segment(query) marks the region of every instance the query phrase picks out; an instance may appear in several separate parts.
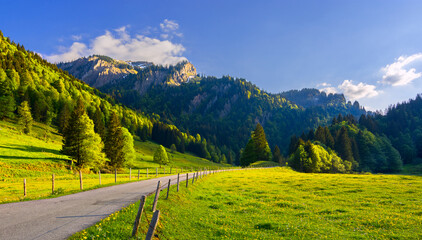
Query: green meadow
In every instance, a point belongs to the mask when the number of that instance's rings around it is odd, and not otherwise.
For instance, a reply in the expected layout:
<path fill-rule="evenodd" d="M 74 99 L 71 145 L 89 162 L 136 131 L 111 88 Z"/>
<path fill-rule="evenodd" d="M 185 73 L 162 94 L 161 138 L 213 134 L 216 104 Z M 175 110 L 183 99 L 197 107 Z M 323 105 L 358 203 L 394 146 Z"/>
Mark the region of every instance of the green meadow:
<path fill-rule="evenodd" d="M 160 239 L 422 239 L 422 178 L 418 176 L 390 175 L 326 174 L 313 174 L 299 173 L 286 168 L 272 168 L 225 172 L 207 176 L 192 185 L 187 190 L 183 182 L 180 192 L 176 193 L 175 186 L 171 188 L 170 198 L 166 201 L 164 191 L 161 195 L 157 207 L 161 212 L 160 222 L 157 231 Z M 74 235 L 71 239 L 130 239 L 133 223 L 138 208 L 139 202 L 104 219 L 95 225 Z M 148 224 L 144 213 L 142 218 L 138 238 L 143 239 Z M 149 196 L 146 203 L 147 217 L 150 221 L 152 216 L 151 207 L 153 196 Z"/>
<path fill-rule="evenodd" d="M 0 121 L 0 203 L 43 198 L 73 193 L 79 191 L 79 175 L 74 171 L 70 170 L 68 157 L 60 153 L 62 142 L 62 136 L 58 134 L 56 129 L 35 122 L 31 134 L 27 135 L 20 132 L 17 126 L 14 122 Z M 148 167 L 148 178 L 155 178 L 156 168 L 159 168 L 159 176 L 164 176 L 164 174 L 170 174 L 170 167 L 173 174 L 182 170 L 185 172 L 194 169 L 207 167 L 211 168 L 224 167 L 224 165 L 214 163 L 205 159 L 200 158 L 188 153 L 184 154 L 176 152 L 172 153 L 167 149 L 172 156 L 172 161 L 170 165 L 160 167 L 157 163 L 153 162 L 153 153 L 158 145 L 152 142 L 143 142 L 135 140 L 134 145 L 136 153 L 136 158 L 131 165 L 124 169 L 119 169 L 118 174 L 118 180 L 117 184 L 138 180 L 138 170 L 140 170 L 140 180 L 147 178 L 146 172 Z M 85 170 L 83 174 L 84 190 L 96 188 L 100 187 L 98 174 Z M 114 173 L 103 173 L 101 176 L 101 186 L 114 185 Z M 27 197 L 23 197 L 23 179 L 27 180 Z M 56 191 L 52 194 L 51 178 L 53 173 L 55 174 L 55 187 Z M 129 168 L 132 168 L 131 175 Z"/>

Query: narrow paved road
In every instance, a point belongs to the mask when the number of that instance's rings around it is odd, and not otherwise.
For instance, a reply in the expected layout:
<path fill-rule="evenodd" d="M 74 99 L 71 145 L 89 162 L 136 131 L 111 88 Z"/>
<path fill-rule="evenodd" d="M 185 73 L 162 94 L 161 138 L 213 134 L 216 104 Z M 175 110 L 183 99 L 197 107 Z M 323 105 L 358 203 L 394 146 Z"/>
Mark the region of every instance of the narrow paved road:
<path fill-rule="evenodd" d="M 147 195 L 155 190 L 159 179 L 161 182 L 161 186 L 166 186 L 170 177 L 172 184 L 176 184 L 177 180 L 177 175 L 106 187 L 51 199 L 20 202 L 0 205 L 0 240 L 27 239 L 65 239 L 73 234 L 86 228 L 96 223 L 102 219 L 130 204 L 139 200 L 142 195 Z M 186 174 L 180 174 L 180 181 L 186 180 Z M 190 172 L 189 179 L 194 175 Z"/>

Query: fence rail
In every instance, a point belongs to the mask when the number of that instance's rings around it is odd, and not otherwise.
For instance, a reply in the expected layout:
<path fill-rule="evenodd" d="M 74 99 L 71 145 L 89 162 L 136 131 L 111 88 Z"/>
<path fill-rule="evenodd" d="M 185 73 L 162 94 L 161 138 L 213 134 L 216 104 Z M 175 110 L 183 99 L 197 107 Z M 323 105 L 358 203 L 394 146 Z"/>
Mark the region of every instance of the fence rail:
<path fill-rule="evenodd" d="M 161 186 L 161 181 L 157 181 L 157 186 L 155 191 L 154 202 L 153 200 L 151 211 L 154 214 L 150 222 L 145 211 L 145 200 L 147 196 L 143 195 L 141 198 L 139 208 L 137 214 L 135 218 L 134 225 L 132 232 L 132 237 L 137 236 L 142 216 L 142 212 L 145 212 L 145 218 L 148 224 L 148 228 L 141 232 L 146 232 L 146 240 L 151 240 L 155 236 L 160 238 L 158 239 L 169 239 L 161 232 L 157 232 L 157 227 L 159 220 L 160 214 L 160 210 L 157 210 L 158 201 L 160 192 L 166 188 L 167 188 L 167 192 L 166 199 L 170 198 L 169 197 L 171 182 L 170 178 L 167 185 Z M 215 170 L 209 169 L 202 169 L 195 172 L 191 176 L 192 180 L 192 184 L 198 181 L 198 178 L 202 179 L 209 175 L 212 175 L 221 172 L 231 171 L 238 170 L 248 170 L 251 168 L 244 168 L 242 169 L 219 169 Z M 177 178 L 177 192 L 179 192 L 179 184 L 181 180 L 180 177 L 180 173 L 178 173 Z M 186 173 L 186 179 L 185 177 L 186 184 L 186 188 L 190 187 L 189 186 L 189 173 Z M 258 168 L 253 169 L 262 169 L 262 167 Z"/>
<path fill-rule="evenodd" d="M 116 168 L 112 173 L 105 173 L 100 171 L 96 174 L 85 174 L 80 170 L 76 171 L 76 174 L 58 174 L 52 173 L 50 179 L 45 177 L 39 178 L 32 177 L 20 179 L 20 183 L 21 185 L 23 180 L 23 186 L 22 193 L 20 190 L 16 193 L 10 196 L 4 196 L 8 199 L 14 199 L 18 200 L 23 198 L 34 197 L 63 194 L 67 191 L 71 191 L 89 189 L 101 187 L 101 185 L 107 185 L 119 183 L 124 183 L 149 179 L 151 179 L 176 173 L 180 175 L 181 173 L 194 174 L 194 179 L 191 181 L 197 181 L 198 177 L 203 177 L 201 173 L 207 171 L 210 173 L 214 171 L 220 171 L 224 168 L 203 168 L 199 169 L 187 168 L 179 168 L 169 167 L 167 168 L 155 168 L 155 172 L 155 176 L 151 176 L 150 170 L 154 168 L 134 169 L 138 173 L 132 174 L 132 169 L 130 168 L 128 173 L 119 173 Z M 14 185 L 19 183 L 11 179 L 3 182 L 1 185 L 5 184 Z M 78 181 L 78 187 L 76 187 L 76 181 Z M 14 189 L 19 189 L 19 187 L 14 187 Z M 23 195 L 18 194 L 20 191 Z M 48 190 L 50 187 L 51 191 Z"/>

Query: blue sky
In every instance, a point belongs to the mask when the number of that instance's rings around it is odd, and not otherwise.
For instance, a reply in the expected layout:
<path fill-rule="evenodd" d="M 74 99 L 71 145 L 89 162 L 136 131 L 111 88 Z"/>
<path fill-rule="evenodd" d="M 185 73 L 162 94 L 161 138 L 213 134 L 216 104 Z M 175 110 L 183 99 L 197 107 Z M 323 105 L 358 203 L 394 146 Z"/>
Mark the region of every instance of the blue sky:
<path fill-rule="evenodd" d="M 369 109 L 384 109 L 389 105 L 412 98 L 422 91 L 422 13 L 422 1 L 345 1 L 341 0 L 329 1 L 142 1 L 35 1 L 3 0 L 0 18 L 0 30 L 15 41 L 53 61 L 66 61 L 83 55 L 102 54 L 125 60 L 145 60 L 168 65 L 187 58 L 201 74 L 217 76 L 226 75 L 245 78 L 265 90 L 274 93 L 288 90 L 314 87 L 333 92 L 342 92 L 349 100 L 357 100 Z"/>

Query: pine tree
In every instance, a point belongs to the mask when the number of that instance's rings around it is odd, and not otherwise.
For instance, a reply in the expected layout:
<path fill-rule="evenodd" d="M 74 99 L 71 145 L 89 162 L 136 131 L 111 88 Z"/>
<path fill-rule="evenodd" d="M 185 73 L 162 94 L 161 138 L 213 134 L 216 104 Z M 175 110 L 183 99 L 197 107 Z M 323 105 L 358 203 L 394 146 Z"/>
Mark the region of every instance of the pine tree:
<path fill-rule="evenodd" d="M 105 126 L 103 118 L 103 115 L 99 107 L 97 105 L 94 115 L 93 119 L 94 123 L 94 128 L 95 132 L 99 134 L 103 140 L 104 138 L 105 140 Z"/>
<path fill-rule="evenodd" d="M 0 119 L 2 120 L 6 117 L 10 118 L 13 117 L 16 105 L 12 90 L 10 86 L 10 84 L 9 79 L 8 79 L 6 74 L 2 68 L 0 68 Z"/>
<path fill-rule="evenodd" d="M 246 145 L 244 150 L 241 155 L 240 161 L 240 165 L 243 167 L 248 166 L 252 163 L 256 161 L 257 157 L 256 155 L 255 146 L 253 138 L 250 138 L 250 139 Z"/>
<path fill-rule="evenodd" d="M 168 155 L 165 149 L 161 144 L 159 147 L 158 146 L 155 152 L 154 151 L 153 161 L 159 164 L 161 169 L 161 165 L 165 165 L 169 163 Z"/>
<path fill-rule="evenodd" d="M 271 159 L 271 151 L 267 141 L 265 133 L 263 127 L 258 123 L 252 136 L 251 136 L 255 145 L 256 157 L 256 161 L 270 161 Z"/>
<path fill-rule="evenodd" d="M 98 169 L 104 164 L 106 160 L 103 152 L 102 151 L 104 146 L 99 135 L 94 132 L 94 125 L 92 121 L 85 112 L 82 100 L 79 99 L 76 106 L 71 115 L 68 126 L 66 128 L 63 135 L 63 141 L 62 152 L 76 161 L 76 166 L 80 169 L 87 167 Z"/>
<path fill-rule="evenodd" d="M 110 160 L 109 163 L 113 168 L 118 168 L 123 166 L 124 160 L 122 152 L 123 146 L 123 139 L 122 135 L 123 135 L 121 128 L 120 120 L 116 112 L 112 112 L 109 123 L 107 127 L 107 130 L 105 144 L 105 152 L 108 159 Z"/>
<path fill-rule="evenodd" d="M 290 142 L 288 150 L 288 155 L 289 155 L 293 154 L 296 150 L 297 149 L 299 140 L 296 135 L 292 135 L 290 139 Z"/>
<path fill-rule="evenodd" d="M 67 103 L 64 103 L 63 106 L 60 111 L 58 119 L 58 128 L 59 132 L 64 133 L 66 128 L 67 128 L 70 118 L 71 113 L 70 112 L 69 107 Z"/>
<path fill-rule="evenodd" d="M 285 160 L 281 153 L 281 152 L 278 146 L 277 145 L 274 147 L 273 156 L 273 161 L 278 163 L 283 166 L 285 165 Z"/>
<path fill-rule="evenodd" d="M 315 130 L 315 134 L 314 138 L 315 140 L 320 142 L 325 145 L 326 145 L 326 139 L 325 132 L 324 128 L 323 128 L 320 126 L 319 125 L 316 131 Z"/>
<path fill-rule="evenodd" d="M 22 129 L 25 134 L 29 134 L 31 132 L 33 120 L 31 113 L 31 111 L 27 101 L 25 101 L 21 103 L 21 104 L 18 108 L 19 121 L 19 125 L 20 125 Z"/>
<path fill-rule="evenodd" d="M 325 142 L 326 140 L 325 144 L 326 146 L 332 149 L 334 149 L 335 143 L 334 139 L 328 127 L 324 127 L 325 137 Z"/>
<path fill-rule="evenodd" d="M 344 160 L 346 160 L 352 163 L 355 161 L 353 155 L 351 143 L 351 141 L 348 135 L 348 131 L 347 131 L 346 127 L 343 126 L 340 130 L 337 137 L 336 144 L 336 150 L 339 154 L 340 157 Z"/>

